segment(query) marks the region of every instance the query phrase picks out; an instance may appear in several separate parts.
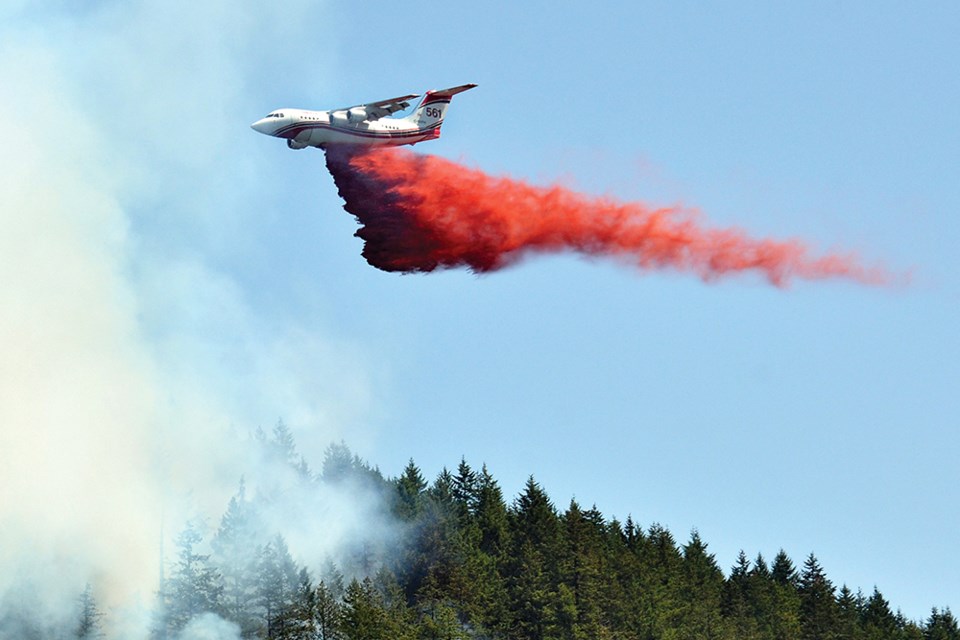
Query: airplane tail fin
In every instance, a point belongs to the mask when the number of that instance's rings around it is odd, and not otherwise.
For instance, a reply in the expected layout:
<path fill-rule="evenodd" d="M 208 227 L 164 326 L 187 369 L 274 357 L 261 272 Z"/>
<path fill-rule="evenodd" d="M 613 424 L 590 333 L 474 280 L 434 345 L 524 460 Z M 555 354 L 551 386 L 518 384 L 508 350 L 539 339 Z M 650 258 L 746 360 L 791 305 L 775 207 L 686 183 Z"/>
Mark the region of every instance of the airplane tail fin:
<path fill-rule="evenodd" d="M 415 111 L 407 119 L 413 122 L 420 130 L 433 130 L 437 138 L 440 134 L 440 129 L 444 116 L 453 96 L 464 91 L 474 88 L 477 84 L 466 84 L 448 89 L 427 91 Z"/>

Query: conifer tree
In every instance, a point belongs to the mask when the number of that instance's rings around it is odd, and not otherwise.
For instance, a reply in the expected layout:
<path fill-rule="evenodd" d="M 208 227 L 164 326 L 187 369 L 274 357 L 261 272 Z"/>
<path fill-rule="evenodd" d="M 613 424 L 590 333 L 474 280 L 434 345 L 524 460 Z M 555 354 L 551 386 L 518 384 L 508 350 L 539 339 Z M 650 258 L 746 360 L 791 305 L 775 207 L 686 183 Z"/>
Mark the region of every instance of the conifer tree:
<path fill-rule="evenodd" d="M 341 631 L 344 640 L 413 640 L 415 632 L 400 588 L 387 571 L 378 572 L 376 584 L 369 576 L 361 581 L 353 579 L 347 587 L 344 598 Z"/>
<path fill-rule="evenodd" d="M 837 635 L 838 610 L 834 595 L 834 588 L 812 552 L 807 559 L 800 577 L 798 589 L 800 600 L 800 637 L 804 640 L 833 640 Z"/>
<path fill-rule="evenodd" d="M 782 548 L 775 556 L 771 571 L 771 576 L 774 581 L 781 586 L 797 588 L 799 582 L 799 577 L 792 562 L 784 550 Z"/>
<path fill-rule="evenodd" d="M 326 449 L 322 465 L 321 478 L 325 481 L 333 483 L 344 480 L 351 476 L 355 468 L 355 461 L 350 451 L 345 444 L 342 442 L 338 444 L 332 444 Z"/>
<path fill-rule="evenodd" d="M 237 493 L 231 499 L 221 519 L 220 525 L 211 543 L 213 551 L 212 557 L 223 577 L 223 605 L 225 618 L 239 625 L 242 636 L 249 636 L 260 628 L 261 623 L 258 609 L 259 557 L 263 533 L 263 527 L 254 505 L 247 499 L 245 481 L 241 478 Z"/>
<path fill-rule="evenodd" d="M 223 612 L 222 601 L 223 588 L 221 575 L 211 563 L 209 554 L 200 554 L 197 548 L 202 541 L 203 537 L 198 523 L 190 521 L 177 539 L 178 558 L 162 595 L 161 636 L 166 638 L 167 632 L 178 632 L 184 628 L 190 620 L 203 613 L 219 614 Z"/>
<path fill-rule="evenodd" d="M 428 599 L 443 599 L 452 592 L 462 600 L 468 597 L 468 589 L 462 569 L 465 552 L 462 532 L 458 526 L 459 521 L 452 491 L 453 477 L 445 468 L 422 498 L 415 538 L 407 545 L 407 554 L 399 570 L 408 600 L 412 601 L 417 594 Z"/>
<path fill-rule="evenodd" d="M 342 636 L 343 610 L 338 598 L 343 589 L 341 580 L 339 586 L 329 587 L 325 580 L 321 580 L 315 589 L 315 640 L 340 640 Z M 339 577 L 334 579 L 340 581 Z"/>
<path fill-rule="evenodd" d="M 939 610 L 934 607 L 923 629 L 923 636 L 924 640 L 960 640 L 960 631 L 957 620 L 953 615 L 949 607 Z"/>
<path fill-rule="evenodd" d="M 782 549 L 769 567 L 760 553 L 751 564 L 742 550 L 726 580 L 697 532 L 680 548 L 667 528 L 654 524 L 646 532 L 629 517 L 623 525 L 615 519 L 608 522 L 595 507 L 585 511 L 574 499 L 561 515 L 532 476 L 509 508 L 487 467 L 476 473 L 462 457 L 455 474 L 444 468 L 429 488 L 412 459 L 397 479 L 389 481 L 341 445 L 328 448 L 321 478 L 313 478 L 305 463 L 297 463 L 304 489 L 324 483 L 379 491 L 404 526 L 392 550 L 367 544 L 361 563 L 344 565 L 348 574 L 360 576 L 345 587 L 342 573 L 328 560 L 315 587 L 306 569 L 297 569 L 281 536 L 264 541 L 265 530 L 243 482 L 227 507 L 212 543 L 213 559 L 201 552 L 201 529 L 191 522 L 178 539 L 178 559 L 161 591 L 163 608 L 157 638 L 176 639 L 192 617 L 211 611 L 241 625 L 241 637 L 324 640 L 409 640 L 431 638 L 450 640 L 662 640 L 960 640 L 957 623 L 949 609 L 936 610 L 921 626 L 894 612 L 876 588 L 869 599 L 844 587 L 837 593 L 812 553 L 799 573 Z M 0 635 L 28 639 L 64 636 L 64 630 L 0 612 Z M 290 432 L 280 422 L 269 439 L 261 432 L 258 438 L 285 465 L 297 459 Z M 89 613 L 69 633 L 79 637 L 96 637 L 97 610 L 91 596 Z"/>
<path fill-rule="evenodd" d="M 641 636 L 658 638 L 673 632 L 677 625 L 677 619 L 680 609 L 679 597 L 682 557 L 672 534 L 666 527 L 654 523 L 649 529 L 644 543 L 638 549 L 638 564 L 637 589 L 639 596 L 635 605 L 634 618 L 637 622 Z"/>
<path fill-rule="evenodd" d="M 721 602 L 724 578 L 722 572 L 716 564 L 715 557 L 707 552 L 707 547 L 695 529 L 689 542 L 683 547 L 683 556 L 681 578 L 681 588 L 678 595 L 682 613 L 679 617 L 677 630 L 680 638 L 700 639 L 705 640 L 722 638 L 725 634 L 725 625 L 721 613 Z"/>
<path fill-rule="evenodd" d="M 295 640 L 312 639 L 317 637 L 317 617 L 318 595 L 313 586 L 312 581 L 306 568 L 302 568 L 299 573 L 297 585 L 288 605 L 280 615 L 280 623 L 276 625 L 276 631 L 274 637 L 280 640 Z"/>
<path fill-rule="evenodd" d="M 624 526 L 614 518 L 604 527 L 601 572 L 603 579 L 601 583 L 601 623 L 606 635 L 617 637 L 621 634 L 629 636 L 638 634 L 634 612 L 639 599 L 637 548 L 643 541 L 643 533 L 634 523 L 629 515 Z"/>
<path fill-rule="evenodd" d="M 837 631 L 839 640 L 861 640 L 864 636 L 861 620 L 861 612 L 864 604 L 862 594 L 854 594 L 844 583 L 837 597 L 838 615 Z"/>
<path fill-rule="evenodd" d="M 555 632 L 559 603 L 556 578 L 557 572 L 556 560 L 559 549 L 559 521 L 554 507 L 541 487 L 530 476 L 524 490 L 515 502 L 510 519 L 513 543 L 507 577 L 508 592 L 510 599 L 513 637 L 525 639 L 539 639 Z"/>
<path fill-rule="evenodd" d="M 467 632 L 461 624 L 454 608 L 448 604 L 437 602 L 424 615 L 419 626 L 417 637 L 426 640 L 468 640 L 476 636 Z"/>
<path fill-rule="evenodd" d="M 762 586 L 758 582 L 744 551 L 740 550 L 736 563 L 731 570 L 730 576 L 724 584 L 721 608 L 723 614 L 728 621 L 736 637 L 740 640 L 754 640 L 760 637 L 757 607 L 755 601 Z"/>
<path fill-rule="evenodd" d="M 562 539 L 564 543 L 560 568 L 562 584 L 567 593 L 561 593 L 561 601 L 566 605 L 563 626 L 568 627 L 572 638 L 595 638 L 603 635 L 602 614 L 604 603 L 602 598 L 603 544 L 604 524 L 600 515 L 595 508 L 584 513 L 574 499 L 562 517 L 565 534 Z"/>
<path fill-rule="evenodd" d="M 394 640 L 387 635 L 387 617 L 382 598 L 374 587 L 371 578 L 365 578 L 362 582 L 354 578 L 346 588 L 343 603 L 343 611 L 341 628 L 344 640 Z"/>
<path fill-rule="evenodd" d="M 416 627 L 411 610 L 408 606 L 402 585 L 398 583 L 396 575 L 391 571 L 384 567 L 377 572 L 374 582 L 374 586 L 378 593 L 386 615 L 386 627 L 385 631 L 388 637 L 394 640 L 413 640 L 416 634 Z"/>
<path fill-rule="evenodd" d="M 427 486 L 421 472 L 411 458 L 403 472 L 396 482 L 396 496 L 395 513 L 401 520 L 410 521 L 415 520 L 421 513 L 423 506 L 423 494 Z"/>
<path fill-rule="evenodd" d="M 480 488 L 480 480 L 477 473 L 473 471 L 464 458 L 462 457 L 453 480 L 453 498 L 458 507 L 458 515 L 463 519 L 477 512 Z"/>
<path fill-rule="evenodd" d="M 263 617 L 267 638 L 279 638 L 285 633 L 288 621 L 284 614 L 293 607 L 294 597 L 298 590 L 299 572 L 290 554 L 283 536 L 278 535 L 261 549 L 259 565 L 258 601 Z"/>
<path fill-rule="evenodd" d="M 509 545 L 509 533 L 508 510 L 500 487 L 485 465 L 482 468 L 479 484 L 476 513 L 477 524 L 480 530 L 480 536 L 479 545 L 481 550 L 500 564 L 503 560 Z"/>
<path fill-rule="evenodd" d="M 863 635 L 866 640 L 881 640 L 894 637 L 898 629 L 898 622 L 896 617 L 890 609 L 889 604 L 875 586 L 874 591 L 863 606 L 861 615 Z"/>
<path fill-rule="evenodd" d="M 104 637 L 101 627 L 102 620 L 104 615 L 97 606 L 93 593 L 92 586 L 88 582 L 78 601 L 79 617 L 75 637 L 79 640 L 92 640 Z"/>

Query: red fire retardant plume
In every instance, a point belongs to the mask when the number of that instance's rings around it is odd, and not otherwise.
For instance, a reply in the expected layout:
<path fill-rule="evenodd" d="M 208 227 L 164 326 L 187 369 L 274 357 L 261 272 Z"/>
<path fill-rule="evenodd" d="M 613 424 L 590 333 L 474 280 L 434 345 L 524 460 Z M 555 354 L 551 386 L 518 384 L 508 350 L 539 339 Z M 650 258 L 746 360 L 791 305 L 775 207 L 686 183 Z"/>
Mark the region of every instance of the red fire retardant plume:
<path fill-rule="evenodd" d="M 583 195 L 561 186 L 539 187 L 506 177 L 495 177 L 447 160 L 400 150 L 351 150 L 342 148 L 327 150 L 327 164 L 348 210 L 362 225 L 356 234 L 366 242 L 362 253 L 370 264 L 385 271 L 429 272 L 439 268 L 465 267 L 480 273 L 501 269 L 532 253 L 576 252 L 590 256 L 608 256 L 643 269 L 671 269 L 694 272 L 706 281 L 748 271 L 759 273 L 776 286 L 785 286 L 794 278 L 814 279 L 845 278 L 868 284 L 886 284 L 890 278 L 883 270 L 863 267 L 854 255 L 812 255 L 805 244 L 797 240 L 756 239 L 736 228 L 711 229 L 693 212 L 677 208 L 654 208 L 644 204 Z"/>

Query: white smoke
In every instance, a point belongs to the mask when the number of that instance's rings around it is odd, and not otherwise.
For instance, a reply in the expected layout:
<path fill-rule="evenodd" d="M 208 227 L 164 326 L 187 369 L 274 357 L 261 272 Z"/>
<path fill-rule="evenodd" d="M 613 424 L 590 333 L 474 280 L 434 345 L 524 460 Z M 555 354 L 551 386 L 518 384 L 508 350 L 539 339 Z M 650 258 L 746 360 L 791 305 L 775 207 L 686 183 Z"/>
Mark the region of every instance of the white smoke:
<path fill-rule="evenodd" d="M 178 637 L 179 640 L 240 640 L 240 631 L 237 625 L 224 620 L 214 614 L 208 613 L 197 617 L 187 624 Z"/>
<path fill-rule="evenodd" d="M 165 519 L 169 535 L 195 510 L 217 517 L 250 463 L 244 441 L 257 421 L 276 420 L 282 411 L 294 430 L 311 428 L 310 453 L 340 436 L 338 421 L 370 394 L 352 351 L 297 323 L 264 317 L 252 307 L 243 284 L 208 255 L 222 255 L 224 246 L 244 245 L 242 222 L 257 215 L 247 203 L 256 188 L 253 154 L 238 153 L 239 139 L 254 138 L 245 125 L 259 114 L 247 94 L 253 74 L 264 73 L 276 59 L 262 52 L 282 49 L 301 35 L 298 14 L 315 9 L 309 1 L 287 3 L 279 14 L 268 5 L 209 2 L 98 2 L 72 15 L 66 7 L 38 9 L 25 2 L 5 4 L 0 15 L 0 229 L 0 608 L 19 602 L 54 621 L 68 614 L 87 581 L 111 616 L 115 637 L 135 638 L 146 634 L 149 607 L 158 580 L 160 532 Z M 290 550 L 314 559 L 334 550 L 331 542 L 294 533 Z M 186 637 L 234 637 L 228 625 L 206 620 Z M 357 501 L 333 498 L 326 508 L 338 511 L 332 520 L 351 522 Z"/>

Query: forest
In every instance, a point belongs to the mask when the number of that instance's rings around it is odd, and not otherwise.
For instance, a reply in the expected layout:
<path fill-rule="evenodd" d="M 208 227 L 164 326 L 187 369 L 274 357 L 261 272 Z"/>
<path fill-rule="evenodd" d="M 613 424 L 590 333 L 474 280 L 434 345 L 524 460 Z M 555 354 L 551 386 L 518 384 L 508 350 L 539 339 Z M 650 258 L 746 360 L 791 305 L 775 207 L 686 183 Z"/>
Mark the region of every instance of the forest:
<path fill-rule="evenodd" d="M 250 492 L 243 480 L 215 526 L 189 521 L 177 537 L 158 590 L 151 631 L 153 639 L 186 639 L 190 623 L 207 615 L 232 624 L 242 638 L 337 640 L 493 639 L 516 640 L 660 639 L 803 640 L 960 639 L 957 621 L 949 608 L 933 608 L 926 620 L 906 620 L 875 587 L 869 594 L 833 583 L 813 552 L 797 564 L 782 550 L 771 559 L 743 553 L 725 573 L 695 530 L 681 544 L 667 528 L 656 523 L 643 527 L 629 518 L 622 522 L 572 501 L 561 511 L 532 476 L 511 503 L 485 465 L 474 469 L 465 460 L 428 482 L 412 459 L 398 478 L 387 478 L 341 444 L 329 446 L 318 472 L 298 456 L 290 431 L 280 422 L 269 435 L 259 433 L 259 443 L 288 470 L 301 491 L 359 487 L 380 497 L 395 524 L 395 536 L 359 540 L 348 552 L 309 570 L 295 561 L 285 539 L 261 516 L 275 498 L 268 486 Z M 72 638 L 103 638 L 104 616 L 89 587 L 78 597 L 78 612 Z"/>

